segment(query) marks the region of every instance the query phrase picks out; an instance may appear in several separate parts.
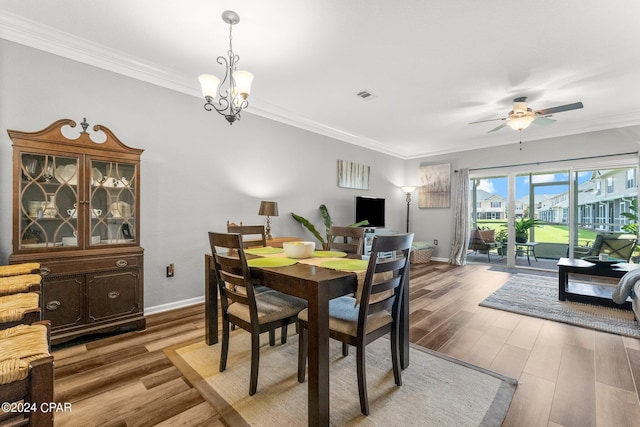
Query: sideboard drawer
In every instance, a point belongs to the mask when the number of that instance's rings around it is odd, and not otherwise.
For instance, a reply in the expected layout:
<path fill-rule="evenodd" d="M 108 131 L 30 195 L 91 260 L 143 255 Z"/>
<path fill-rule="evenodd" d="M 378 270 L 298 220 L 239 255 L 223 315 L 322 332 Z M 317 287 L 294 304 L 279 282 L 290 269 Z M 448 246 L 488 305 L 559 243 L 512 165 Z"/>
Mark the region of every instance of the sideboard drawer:
<path fill-rule="evenodd" d="M 74 274 L 86 272 L 105 271 L 126 268 L 135 268 L 141 265 L 141 256 L 125 255 L 127 256 L 84 259 L 78 259 L 77 262 L 59 261 L 50 261 L 42 263 L 42 267 L 47 275 L 61 275 Z"/>

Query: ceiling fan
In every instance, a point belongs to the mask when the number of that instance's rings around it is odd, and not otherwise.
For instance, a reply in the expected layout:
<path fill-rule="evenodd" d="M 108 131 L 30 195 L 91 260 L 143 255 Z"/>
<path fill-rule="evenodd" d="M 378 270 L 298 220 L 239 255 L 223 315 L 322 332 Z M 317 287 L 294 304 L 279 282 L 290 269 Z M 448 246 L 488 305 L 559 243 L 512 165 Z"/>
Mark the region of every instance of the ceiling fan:
<path fill-rule="evenodd" d="M 506 118 L 500 118 L 476 121 L 468 124 L 473 124 L 499 120 L 505 122 L 500 125 L 488 131 L 489 133 L 497 131 L 507 126 L 515 130 L 521 131 L 526 128 L 532 123 L 545 125 L 554 123 L 556 121 L 548 117 L 553 114 L 566 111 L 583 108 L 582 102 L 577 102 L 560 106 L 534 111 L 528 107 L 527 97 L 518 97 L 513 100 L 513 108 Z"/>

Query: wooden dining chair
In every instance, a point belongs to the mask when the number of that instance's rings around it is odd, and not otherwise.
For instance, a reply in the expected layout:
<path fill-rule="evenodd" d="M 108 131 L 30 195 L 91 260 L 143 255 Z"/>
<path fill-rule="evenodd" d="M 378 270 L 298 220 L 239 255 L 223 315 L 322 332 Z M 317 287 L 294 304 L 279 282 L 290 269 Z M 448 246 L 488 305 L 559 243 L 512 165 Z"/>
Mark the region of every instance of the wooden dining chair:
<path fill-rule="evenodd" d="M 286 343 L 287 331 L 287 325 L 296 322 L 298 313 L 306 307 L 306 301 L 301 299 L 272 290 L 255 293 L 245 255 L 242 235 L 235 233 L 219 233 L 209 232 L 210 243 L 214 259 L 215 271 L 220 294 L 222 321 L 222 340 L 219 372 L 225 371 L 226 367 L 230 336 L 230 324 L 235 325 L 251 333 L 251 362 L 249 395 L 255 395 L 257 388 L 259 361 L 260 333 L 269 332 L 269 345 L 275 345 L 275 330 L 282 327 L 281 344 Z"/>
<path fill-rule="evenodd" d="M 238 233 L 243 236 L 243 240 L 244 248 L 257 247 L 266 247 L 267 245 L 265 227 L 264 225 L 235 225 L 228 223 L 227 226 L 227 233 Z"/>
<path fill-rule="evenodd" d="M 364 281 L 359 283 L 355 298 L 347 296 L 329 300 L 329 336 L 343 343 L 343 355 L 348 356 L 348 345 L 355 346 L 357 350 L 357 373 L 361 412 L 365 415 L 370 415 L 367 392 L 365 363 L 365 353 L 366 345 L 387 334 L 391 334 L 390 346 L 395 385 L 402 386 L 400 359 L 400 339 L 399 324 L 403 291 L 406 292 L 409 275 L 409 255 L 414 234 L 375 236 Z M 308 310 L 304 309 L 298 316 L 299 325 L 298 382 L 304 382 L 308 342 L 307 332 Z M 395 257 L 383 258 L 379 255 L 394 252 Z"/>
<path fill-rule="evenodd" d="M 340 251 L 350 254 L 358 255 L 362 254 L 364 241 L 364 234 L 365 228 L 361 227 L 353 227 L 331 226 L 328 235 L 328 244 L 329 250 Z"/>

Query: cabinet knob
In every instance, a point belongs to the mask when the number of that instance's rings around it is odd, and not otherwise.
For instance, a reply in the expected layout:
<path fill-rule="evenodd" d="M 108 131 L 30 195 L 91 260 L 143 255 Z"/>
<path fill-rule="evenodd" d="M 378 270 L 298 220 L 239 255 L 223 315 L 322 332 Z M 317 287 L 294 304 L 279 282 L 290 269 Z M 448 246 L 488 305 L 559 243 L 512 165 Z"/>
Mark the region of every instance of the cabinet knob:
<path fill-rule="evenodd" d="M 46 275 L 50 274 L 51 270 L 50 268 L 44 266 L 40 268 L 40 271 L 41 275 Z"/>
<path fill-rule="evenodd" d="M 116 266 L 119 267 L 126 267 L 128 264 L 127 260 L 121 259 L 116 261 Z"/>
<path fill-rule="evenodd" d="M 111 291 L 109 292 L 108 293 L 108 298 L 111 299 L 115 299 L 119 297 L 120 295 L 121 294 L 117 291 Z"/>
<path fill-rule="evenodd" d="M 45 307 L 47 308 L 45 309 L 52 311 L 56 310 L 61 306 L 61 302 L 57 300 L 55 300 L 48 302 Z"/>

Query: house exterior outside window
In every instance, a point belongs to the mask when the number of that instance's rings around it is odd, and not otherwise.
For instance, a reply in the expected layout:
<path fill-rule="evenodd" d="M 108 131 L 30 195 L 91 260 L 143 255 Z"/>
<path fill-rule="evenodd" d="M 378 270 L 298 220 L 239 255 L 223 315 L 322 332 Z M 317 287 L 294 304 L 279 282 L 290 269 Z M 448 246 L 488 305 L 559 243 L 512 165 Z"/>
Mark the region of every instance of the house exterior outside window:
<path fill-rule="evenodd" d="M 636 187 L 636 168 L 632 168 L 627 170 L 626 175 L 626 189 L 631 189 Z"/>

